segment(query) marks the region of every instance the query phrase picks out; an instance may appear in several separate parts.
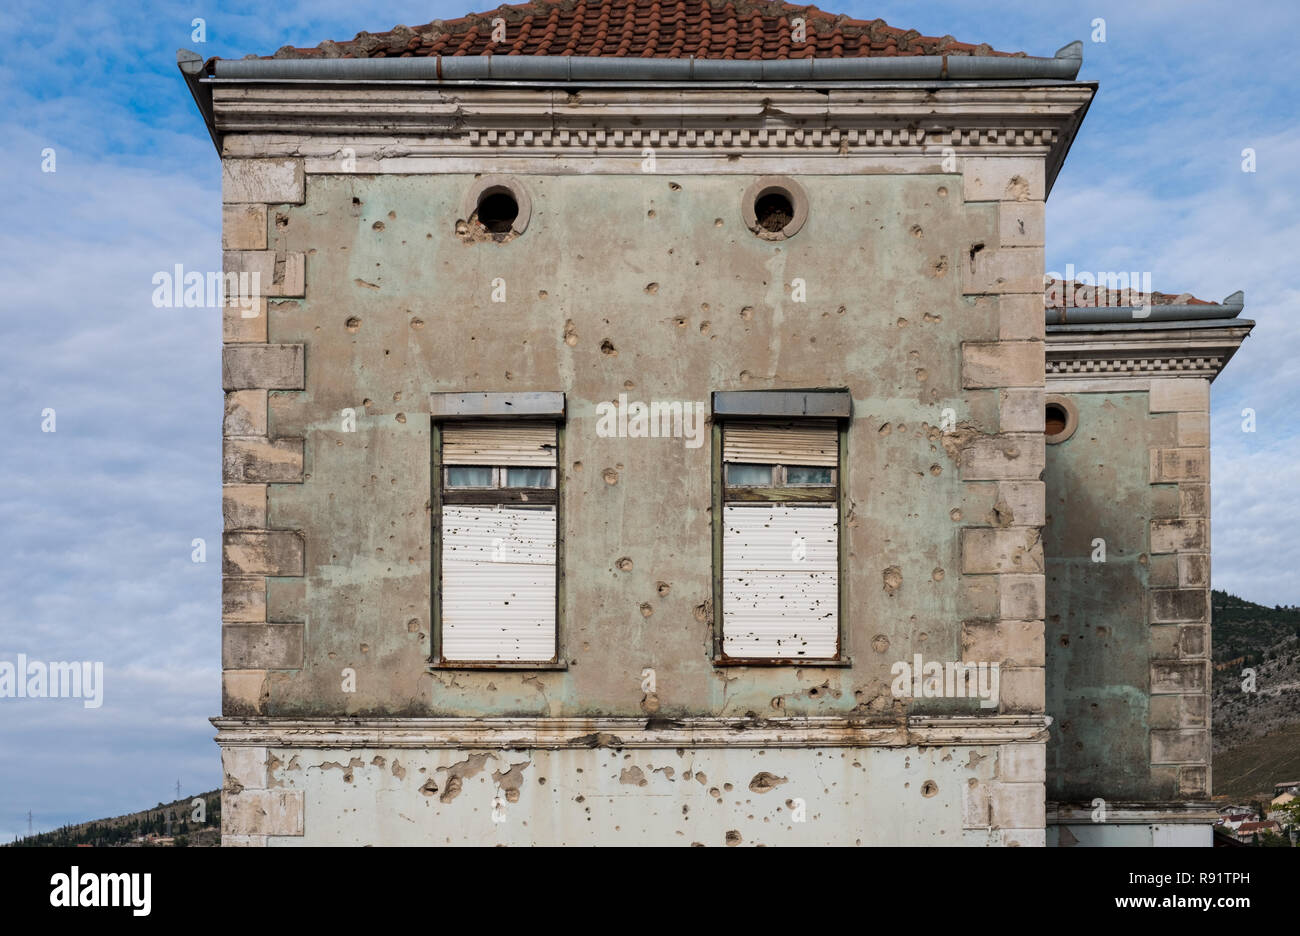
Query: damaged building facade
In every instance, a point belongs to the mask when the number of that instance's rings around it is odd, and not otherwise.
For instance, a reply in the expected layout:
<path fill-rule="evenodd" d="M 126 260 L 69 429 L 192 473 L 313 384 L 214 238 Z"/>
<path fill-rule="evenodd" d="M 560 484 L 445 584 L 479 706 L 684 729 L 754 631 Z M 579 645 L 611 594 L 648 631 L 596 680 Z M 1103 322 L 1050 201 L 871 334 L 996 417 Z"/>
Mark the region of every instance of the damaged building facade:
<path fill-rule="evenodd" d="M 1217 304 L 1148 292 L 1119 305 L 1072 281 L 1044 297 L 1044 204 L 1097 87 L 1078 80 L 1078 42 L 1047 58 L 1005 53 L 778 3 L 541 0 L 480 15 L 243 60 L 178 59 L 221 157 L 225 270 L 258 273 L 262 290 L 224 309 L 222 715 L 214 720 L 223 763 L 223 841 L 229 845 L 396 844 L 1013 845 L 1210 842 L 1208 385 L 1248 332 L 1236 297 Z"/>

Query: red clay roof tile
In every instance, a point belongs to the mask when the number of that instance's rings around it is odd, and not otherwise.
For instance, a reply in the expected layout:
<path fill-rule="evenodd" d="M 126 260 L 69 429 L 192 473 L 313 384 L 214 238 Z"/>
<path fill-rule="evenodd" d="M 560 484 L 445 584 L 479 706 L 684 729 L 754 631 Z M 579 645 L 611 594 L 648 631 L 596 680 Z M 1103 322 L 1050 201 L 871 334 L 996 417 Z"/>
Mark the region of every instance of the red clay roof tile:
<path fill-rule="evenodd" d="M 892 28 L 880 20 L 865 21 L 773 0 L 534 0 L 528 3 L 501 6 L 495 10 L 415 27 L 398 26 L 383 34 L 358 33 L 354 40 L 321 43 L 317 48 L 284 47 L 275 54 L 277 58 L 430 56 L 439 55 L 559 55 L 675 58 L 687 55 L 712 59 L 765 59 L 940 55 L 1022 56 L 1026 53 L 996 52 L 988 46 L 958 42 L 950 36 L 924 37 L 915 31 Z M 806 43 L 792 42 L 790 19 L 805 19 Z M 493 19 L 502 18 L 507 26 L 505 42 L 493 42 Z"/>

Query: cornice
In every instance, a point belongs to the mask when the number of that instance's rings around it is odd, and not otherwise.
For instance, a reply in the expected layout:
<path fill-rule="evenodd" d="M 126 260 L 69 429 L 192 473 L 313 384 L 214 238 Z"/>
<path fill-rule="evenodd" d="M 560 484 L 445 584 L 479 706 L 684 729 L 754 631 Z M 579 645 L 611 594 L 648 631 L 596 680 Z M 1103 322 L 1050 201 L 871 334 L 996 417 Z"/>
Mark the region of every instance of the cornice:
<path fill-rule="evenodd" d="M 1213 380 L 1228 362 L 1251 330 L 1253 322 L 1232 319 L 1232 324 L 1219 327 L 1174 328 L 1056 332 L 1049 331 L 1046 336 L 1046 378 L 1048 382 L 1081 378 L 1193 377 Z"/>
<path fill-rule="evenodd" d="M 568 91 L 552 88 L 297 85 L 214 81 L 212 91 L 215 126 L 221 134 L 291 135 L 362 138 L 369 136 L 402 141 L 411 152 L 476 152 L 486 147 L 535 156 L 591 148 L 637 151 L 645 147 L 688 150 L 769 153 L 774 149 L 803 154 L 896 153 L 900 155 L 937 154 L 950 147 L 959 156 L 992 151 L 1044 155 L 1062 152 L 1093 93 L 1092 86 L 1071 84 L 1045 87 L 869 88 L 825 89 L 641 88 Z"/>

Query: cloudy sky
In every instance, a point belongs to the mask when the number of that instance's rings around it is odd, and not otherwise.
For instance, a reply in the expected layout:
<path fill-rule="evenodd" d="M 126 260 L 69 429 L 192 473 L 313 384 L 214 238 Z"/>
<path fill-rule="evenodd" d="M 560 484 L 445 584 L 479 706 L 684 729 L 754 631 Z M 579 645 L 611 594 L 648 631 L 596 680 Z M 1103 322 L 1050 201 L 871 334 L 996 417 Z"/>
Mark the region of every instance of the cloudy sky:
<path fill-rule="evenodd" d="M 487 9 L 467 0 L 135 3 L 5 1 L 0 16 L 0 167 L 5 186 L 0 253 L 0 658 L 104 661 L 105 702 L 93 711 L 74 701 L 0 700 L 0 842 L 26 830 L 29 809 L 37 830 L 147 806 L 219 786 L 219 761 L 208 718 L 219 711 L 220 432 L 219 311 L 152 308 L 152 275 L 159 270 L 219 270 L 220 176 L 215 151 L 174 64 L 177 47 L 232 58 Z M 1048 270 L 1150 270 L 1157 290 L 1217 299 L 1244 288 L 1255 332 L 1213 388 L 1214 584 L 1264 604 L 1300 604 L 1300 499 L 1292 488 L 1300 461 L 1299 277 L 1290 268 L 1300 254 L 1300 133 L 1290 58 L 1263 47 L 1300 27 L 1294 0 L 1267 2 L 916 2 L 848 0 L 825 9 L 1042 56 L 1075 39 L 1085 40 L 1083 78 L 1102 86 L 1048 204 Z M 1241 410 L 1256 410 L 1257 432 L 1241 431 Z M 1255 150 L 1257 172 L 1241 171 L 1245 148 Z M 207 542 L 207 562 L 193 562 L 195 538 Z M 205 19 L 206 42 L 192 39 L 194 17 Z"/>

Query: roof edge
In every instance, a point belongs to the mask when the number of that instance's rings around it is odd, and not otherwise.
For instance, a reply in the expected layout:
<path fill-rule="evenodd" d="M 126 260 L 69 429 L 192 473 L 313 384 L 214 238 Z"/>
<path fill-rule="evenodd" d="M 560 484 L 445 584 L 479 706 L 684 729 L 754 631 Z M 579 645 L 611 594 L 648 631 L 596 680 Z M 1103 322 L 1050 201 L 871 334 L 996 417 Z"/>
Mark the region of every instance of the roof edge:
<path fill-rule="evenodd" d="M 903 80 L 966 81 L 1040 79 L 1072 82 L 1082 66 L 1082 41 L 1075 41 L 1061 48 L 1052 58 L 954 55 L 765 60 L 513 55 L 306 59 L 213 59 L 202 69 L 207 75 L 221 79 L 264 81 L 289 80 L 337 81 L 412 80 L 440 83 L 478 80 L 601 81 L 746 81 L 851 80 L 874 81 Z M 198 54 L 182 50 L 177 57 L 191 63 Z"/>

